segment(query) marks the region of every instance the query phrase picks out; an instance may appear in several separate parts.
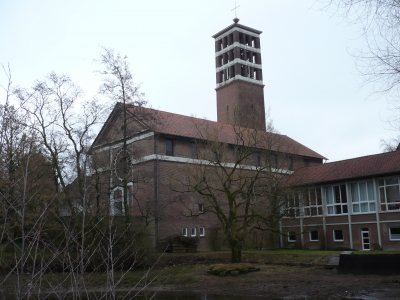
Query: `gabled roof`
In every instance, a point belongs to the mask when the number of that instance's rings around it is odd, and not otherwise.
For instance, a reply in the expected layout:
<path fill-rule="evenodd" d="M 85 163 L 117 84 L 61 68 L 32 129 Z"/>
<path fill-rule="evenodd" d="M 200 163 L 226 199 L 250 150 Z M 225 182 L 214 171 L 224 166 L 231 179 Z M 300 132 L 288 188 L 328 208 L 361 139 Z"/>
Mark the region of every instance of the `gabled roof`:
<path fill-rule="evenodd" d="M 378 176 L 387 176 L 396 174 L 400 174 L 400 150 L 396 151 L 361 157 L 312 166 L 302 168 L 294 172 L 289 181 L 298 183 L 301 185 L 309 185 L 325 183 L 335 182 L 353 179 L 359 179 Z"/>
<path fill-rule="evenodd" d="M 156 116 L 153 118 L 148 118 L 142 121 L 151 130 L 155 132 L 167 135 L 196 139 L 208 139 L 217 137 L 220 142 L 231 144 L 237 144 L 237 137 L 243 134 L 244 138 L 255 137 L 260 141 L 269 141 L 269 150 L 285 153 L 304 156 L 312 158 L 325 159 L 323 156 L 287 136 L 274 133 L 257 131 L 253 129 L 244 128 L 240 128 L 236 126 L 198 118 L 186 116 L 148 108 L 130 106 L 129 111 L 136 116 L 136 111 L 144 115 Z M 259 147 L 265 149 L 267 147 Z"/>

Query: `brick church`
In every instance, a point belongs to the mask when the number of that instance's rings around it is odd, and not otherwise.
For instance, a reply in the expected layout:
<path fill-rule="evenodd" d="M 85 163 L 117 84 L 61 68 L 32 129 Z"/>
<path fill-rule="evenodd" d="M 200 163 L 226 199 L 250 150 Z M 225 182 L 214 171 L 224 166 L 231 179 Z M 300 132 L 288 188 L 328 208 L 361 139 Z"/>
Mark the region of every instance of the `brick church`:
<path fill-rule="evenodd" d="M 274 178 L 281 178 L 281 183 L 295 188 L 283 198 L 276 224 L 272 228 L 277 237 L 271 240 L 266 226 L 260 234 L 249 235 L 253 240 L 244 246 L 262 248 L 275 247 L 317 249 L 346 248 L 369 250 L 374 248 L 387 250 L 400 249 L 400 151 L 391 152 L 330 163 L 323 163 L 326 158 L 287 136 L 274 133 L 266 122 L 260 43 L 261 31 L 242 25 L 236 17 L 233 24 L 213 35 L 215 43 L 217 122 L 141 107 L 117 104 L 100 131 L 90 150 L 96 163 L 95 170 L 103 177 L 105 206 L 111 215 L 118 217 L 128 213 L 137 219 L 136 226 L 145 228 L 156 247 L 172 236 L 192 237 L 198 239 L 197 250 L 221 249 L 223 238 L 219 232 L 221 220 L 200 194 L 191 193 L 176 184 L 190 185 L 190 176 L 209 165 L 215 170 L 219 166 L 227 169 L 238 168 L 247 174 L 270 174 Z M 238 164 L 238 154 L 251 147 L 252 153 Z M 267 198 L 269 187 L 257 199 Z M 123 121 L 124 109 L 129 117 L 129 123 Z"/>

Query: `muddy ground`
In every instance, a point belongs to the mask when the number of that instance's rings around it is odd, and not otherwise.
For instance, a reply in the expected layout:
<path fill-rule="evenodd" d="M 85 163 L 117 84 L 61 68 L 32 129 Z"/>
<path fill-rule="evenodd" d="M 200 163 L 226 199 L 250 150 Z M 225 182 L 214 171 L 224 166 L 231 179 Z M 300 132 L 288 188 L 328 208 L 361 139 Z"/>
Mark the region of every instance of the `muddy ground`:
<path fill-rule="evenodd" d="M 400 266 L 397 272 L 385 272 L 374 270 L 362 270 L 347 272 L 326 265 L 333 259 L 329 256 L 289 256 L 274 257 L 260 256 L 243 258 L 244 260 L 260 268 L 260 271 L 236 276 L 221 276 L 207 275 L 206 271 L 209 265 L 216 262 L 227 262 L 221 257 L 212 262 L 203 261 L 200 257 L 176 257 L 174 262 L 164 270 L 163 274 L 170 274 L 169 281 L 164 284 L 157 283 L 155 287 L 161 290 L 174 290 L 212 294 L 260 296 L 273 298 L 294 297 L 308 297 L 314 299 L 331 297 L 361 299 L 400 299 Z"/>

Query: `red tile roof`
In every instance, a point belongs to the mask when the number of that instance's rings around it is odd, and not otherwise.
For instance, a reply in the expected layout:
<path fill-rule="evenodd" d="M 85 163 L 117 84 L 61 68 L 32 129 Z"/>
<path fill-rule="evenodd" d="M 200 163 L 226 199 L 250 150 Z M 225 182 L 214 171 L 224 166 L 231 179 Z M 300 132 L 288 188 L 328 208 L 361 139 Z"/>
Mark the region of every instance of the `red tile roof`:
<path fill-rule="evenodd" d="M 231 125 L 203 119 L 176 114 L 163 111 L 146 108 L 131 107 L 130 110 L 133 115 L 138 114 L 146 116 L 154 116 L 150 118 L 146 117 L 143 121 L 151 130 L 163 134 L 196 139 L 213 139 L 217 138 L 220 142 L 231 144 L 237 144 L 237 138 L 243 134 L 243 139 L 256 137 L 259 142 L 254 144 L 256 148 L 262 148 L 274 151 L 304 156 L 314 158 L 325 159 L 323 156 L 285 135 L 267 132 L 262 132 L 251 129 L 241 128 Z M 250 145 L 251 141 L 248 142 L 242 145 Z"/>
<path fill-rule="evenodd" d="M 302 168 L 296 171 L 290 179 L 291 182 L 296 182 L 296 184 L 305 185 L 342 181 L 350 179 L 354 179 L 395 174 L 400 174 L 400 150 L 390 152 L 356 158 L 313 166 Z"/>

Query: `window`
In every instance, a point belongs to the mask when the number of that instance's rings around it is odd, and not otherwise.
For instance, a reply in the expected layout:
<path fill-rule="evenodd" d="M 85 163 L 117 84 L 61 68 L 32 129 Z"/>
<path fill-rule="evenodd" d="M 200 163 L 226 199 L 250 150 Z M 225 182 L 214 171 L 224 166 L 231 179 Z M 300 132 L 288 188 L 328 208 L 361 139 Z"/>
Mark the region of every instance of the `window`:
<path fill-rule="evenodd" d="M 374 188 L 373 181 L 365 181 L 367 182 L 351 183 L 352 207 L 353 213 L 358 213 L 375 212 L 376 209 L 375 206 Z"/>
<path fill-rule="evenodd" d="M 166 155 L 169 156 L 173 156 L 173 140 L 171 139 L 166 139 Z"/>
<path fill-rule="evenodd" d="M 196 236 L 196 228 L 192 228 L 191 231 L 191 236 L 194 237 Z"/>
<path fill-rule="evenodd" d="M 186 227 L 182 228 L 182 236 L 185 236 L 186 237 L 188 233 L 188 229 L 189 228 Z"/>
<path fill-rule="evenodd" d="M 199 204 L 198 206 L 199 210 L 199 213 L 204 213 L 204 205 L 203 204 Z"/>
<path fill-rule="evenodd" d="M 380 200 L 381 204 L 381 211 L 395 210 L 399 210 L 400 208 L 400 187 L 399 178 L 390 178 L 388 179 L 384 179 L 378 180 Z"/>
<path fill-rule="evenodd" d="M 199 233 L 200 237 L 204 237 L 205 235 L 205 228 L 204 227 L 200 227 L 199 229 Z"/>
<path fill-rule="evenodd" d="M 272 154 L 271 156 L 270 154 L 270 163 L 269 161 L 271 168 L 277 168 L 277 159 L 276 155 Z"/>
<path fill-rule="evenodd" d="M 335 242 L 343 241 L 344 240 L 343 235 L 343 231 L 340 229 L 335 229 L 337 230 L 333 230 L 333 237 Z"/>
<path fill-rule="evenodd" d="M 110 214 L 114 216 L 122 216 L 124 215 L 123 194 L 123 188 L 121 187 L 116 187 L 111 193 L 110 210 Z"/>
<path fill-rule="evenodd" d="M 196 159 L 198 158 L 197 151 L 197 144 L 195 142 L 191 142 L 191 158 Z"/>
<path fill-rule="evenodd" d="M 288 170 L 291 170 L 292 172 L 293 168 L 293 162 L 292 158 L 289 157 L 287 160 Z"/>
<path fill-rule="evenodd" d="M 328 215 L 336 215 L 347 214 L 348 212 L 347 202 L 346 187 L 343 183 L 342 185 L 331 186 L 326 188 L 327 210 Z"/>
<path fill-rule="evenodd" d="M 400 241 L 400 227 L 396 228 L 391 228 L 389 229 L 390 237 L 390 241 Z"/>
<path fill-rule="evenodd" d="M 319 188 L 313 188 L 307 190 L 303 193 L 303 197 L 304 215 L 307 216 L 320 216 L 323 214 L 322 207 L 322 200 L 321 189 Z"/>
<path fill-rule="evenodd" d="M 260 166 L 260 154 L 258 153 L 253 153 L 254 165 L 256 166 Z"/>
<path fill-rule="evenodd" d="M 296 242 L 296 233 L 293 231 L 289 231 L 288 234 L 288 242 Z"/>
<path fill-rule="evenodd" d="M 309 232 L 310 237 L 310 241 L 319 241 L 319 232 L 316 230 L 312 231 Z"/>
<path fill-rule="evenodd" d="M 286 206 L 286 214 L 285 212 L 286 217 L 291 217 L 291 218 L 295 217 L 299 217 L 300 215 L 299 202 L 299 198 L 298 194 L 294 194 L 296 195 L 289 195 L 287 199 Z"/>

